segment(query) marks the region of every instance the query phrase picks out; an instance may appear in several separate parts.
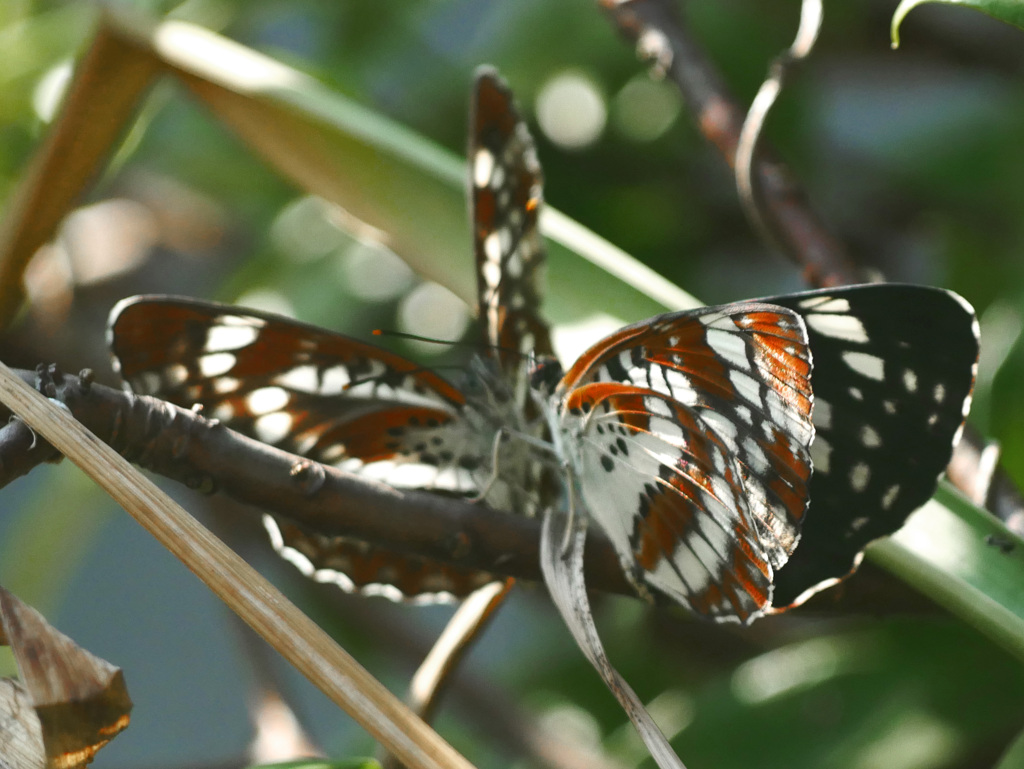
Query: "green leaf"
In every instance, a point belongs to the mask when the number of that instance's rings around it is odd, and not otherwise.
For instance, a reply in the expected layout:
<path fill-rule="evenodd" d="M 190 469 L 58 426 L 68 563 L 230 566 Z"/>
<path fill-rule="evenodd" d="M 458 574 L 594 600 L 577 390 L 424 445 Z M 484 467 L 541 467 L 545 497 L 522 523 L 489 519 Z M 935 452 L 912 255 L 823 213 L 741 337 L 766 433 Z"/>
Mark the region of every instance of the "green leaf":
<path fill-rule="evenodd" d="M 1019 769 L 1024 766 L 1024 732 L 1021 732 L 1012 742 L 995 766 L 995 769 Z"/>
<path fill-rule="evenodd" d="M 422 275 L 443 284 L 471 304 L 476 302 L 466 198 L 465 160 L 403 126 L 348 99 L 302 73 L 204 29 L 181 22 L 167 22 L 140 36 L 136 27 L 117 30 L 146 45 L 222 121 L 278 171 L 304 189 L 329 200 L 380 233 L 386 244 Z M 673 309 L 694 308 L 699 302 L 627 254 L 551 207 L 546 208 L 540 225 L 548 240 L 549 295 L 558 299 L 545 305 L 546 314 L 556 323 L 579 322 L 599 310 L 621 321 L 631 321 Z"/>
<path fill-rule="evenodd" d="M 1019 0 L 902 0 L 894 13 L 891 24 L 891 39 L 893 48 L 899 48 L 899 29 L 906 15 L 914 8 L 925 3 L 940 3 L 952 5 L 960 5 L 972 8 L 1019 28 L 1024 29 L 1024 3 Z"/>
<path fill-rule="evenodd" d="M 695 693 L 688 703 L 693 721 L 672 743 L 691 765 L 723 769 L 801 767 L 884 767 L 888 769 L 930 769 L 967 765 L 967 758 L 1000 743 L 1019 726 L 1023 705 L 1024 670 L 1016 658 L 993 648 L 987 639 L 961 623 L 933 616 L 889 617 L 859 624 L 854 622 L 833 626 L 833 631 L 800 637 L 748 660 Z M 722 735 L 743 734 L 743 740 L 722 740 Z M 965 708 L 965 692 L 979 706 Z"/>
<path fill-rule="evenodd" d="M 943 483 L 932 500 L 912 515 L 905 526 L 891 537 L 871 545 L 866 553 L 869 558 L 903 579 L 1019 657 L 1024 658 L 1024 542 L 990 514 L 974 506 Z"/>

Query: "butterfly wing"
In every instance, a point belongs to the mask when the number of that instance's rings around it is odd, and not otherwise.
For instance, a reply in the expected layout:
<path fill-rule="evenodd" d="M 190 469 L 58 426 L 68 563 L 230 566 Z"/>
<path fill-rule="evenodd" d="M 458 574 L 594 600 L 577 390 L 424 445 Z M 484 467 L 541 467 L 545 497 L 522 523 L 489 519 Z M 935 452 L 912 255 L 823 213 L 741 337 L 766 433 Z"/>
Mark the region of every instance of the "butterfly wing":
<path fill-rule="evenodd" d="M 811 420 L 810 359 L 803 322 L 794 312 L 767 304 L 744 303 L 668 315 L 625 328 L 590 349 L 566 374 L 556 391 L 567 445 L 579 447 L 572 462 L 582 496 L 591 515 L 603 525 L 625 564 L 638 563 L 642 581 L 689 604 L 696 612 L 719 619 L 751 620 L 769 604 L 772 571 L 785 563 L 799 539 L 811 469 L 808 447 L 813 435 Z"/>
<path fill-rule="evenodd" d="M 481 466 L 482 440 L 468 431 L 461 417 L 464 396 L 442 378 L 395 354 L 358 341 L 282 317 L 231 306 L 173 297 L 136 297 L 119 303 L 112 313 L 108 334 L 116 369 L 133 392 L 159 397 L 186 408 L 201 405 L 205 414 L 246 435 L 300 455 L 399 486 L 436 489 L 457 493 L 475 492 L 486 472 Z M 432 570 L 420 561 L 349 540 L 322 537 L 284 522 L 268 526 L 282 553 L 322 579 L 332 579 L 350 590 L 378 584 L 377 592 L 396 591 L 465 594 L 487 580 L 470 573 L 441 568 Z"/>
<path fill-rule="evenodd" d="M 524 358 L 532 353 L 547 355 L 552 351 L 547 327 L 539 314 L 544 282 L 546 253 L 539 227 L 543 179 L 533 140 L 514 104 L 510 89 L 491 68 L 482 68 L 477 74 L 468 148 L 474 247 L 478 285 L 479 313 L 485 324 L 486 342 L 498 357 L 506 377 L 511 381 L 520 377 Z"/>
<path fill-rule="evenodd" d="M 929 499 L 959 437 L 970 404 L 978 353 L 978 325 L 972 308 L 960 296 L 944 290 L 911 285 L 879 284 L 816 291 L 762 300 L 790 308 L 804 317 L 814 361 L 814 422 L 816 434 L 811 450 L 815 468 L 810 484 L 811 505 L 800 548 L 776 577 L 775 604 L 784 608 L 849 574 L 869 541 L 896 531 L 910 514 Z"/>
<path fill-rule="evenodd" d="M 444 435 L 463 405 L 461 393 L 435 374 L 402 357 L 363 342 L 279 316 L 213 303 L 170 297 L 136 297 L 119 304 L 113 311 L 110 327 L 110 345 L 118 371 L 134 392 L 156 396 L 184 407 L 201 406 L 205 414 L 246 435 L 291 452 L 359 473 L 382 461 L 398 461 L 447 467 L 463 459 Z"/>
<path fill-rule="evenodd" d="M 546 440 L 547 424 L 530 393 L 530 373 L 537 356 L 547 359 L 552 352 L 548 326 L 539 313 L 543 290 L 546 254 L 538 224 L 542 201 L 542 174 L 532 138 L 515 105 L 510 88 L 491 68 L 481 68 L 477 74 L 470 120 L 468 156 L 472 227 L 478 290 L 479 313 L 483 324 L 485 349 L 479 377 L 486 391 L 483 398 L 471 398 L 470 408 L 495 431 L 500 428 Z M 485 501 L 493 507 L 533 515 L 560 494 L 558 479 L 526 443 L 519 440 L 506 440 L 495 457 L 495 480 L 488 485 Z"/>
<path fill-rule="evenodd" d="M 658 590 L 707 617 L 748 620 L 760 614 L 770 599 L 772 570 L 743 493 L 742 473 L 735 456 L 717 432 L 692 409 L 649 388 L 605 382 L 587 384 L 573 390 L 565 404 L 564 425 L 577 437 L 574 465 L 584 503 L 618 549 L 622 561 L 635 582 Z"/>

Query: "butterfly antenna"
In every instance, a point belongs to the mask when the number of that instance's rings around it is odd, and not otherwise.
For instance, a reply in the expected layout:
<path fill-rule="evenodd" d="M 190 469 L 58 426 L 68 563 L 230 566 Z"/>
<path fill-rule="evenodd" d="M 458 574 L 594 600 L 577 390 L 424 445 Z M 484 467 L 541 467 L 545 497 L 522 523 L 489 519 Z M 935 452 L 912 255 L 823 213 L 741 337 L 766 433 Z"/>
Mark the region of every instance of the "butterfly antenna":
<path fill-rule="evenodd" d="M 470 347 L 477 351 L 481 348 L 524 357 L 533 357 L 533 352 L 526 353 L 510 348 L 497 345 L 481 345 L 477 343 L 458 340 L 443 340 L 400 331 L 383 329 L 376 329 L 371 332 L 375 336 L 383 336 L 435 344 L 446 345 L 453 347 Z"/>
<path fill-rule="evenodd" d="M 378 336 L 384 336 L 428 343 L 453 346 L 467 346 L 468 343 L 458 340 L 445 340 L 423 336 L 415 334 L 393 330 L 379 329 L 374 329 L 371 335 Z"/>

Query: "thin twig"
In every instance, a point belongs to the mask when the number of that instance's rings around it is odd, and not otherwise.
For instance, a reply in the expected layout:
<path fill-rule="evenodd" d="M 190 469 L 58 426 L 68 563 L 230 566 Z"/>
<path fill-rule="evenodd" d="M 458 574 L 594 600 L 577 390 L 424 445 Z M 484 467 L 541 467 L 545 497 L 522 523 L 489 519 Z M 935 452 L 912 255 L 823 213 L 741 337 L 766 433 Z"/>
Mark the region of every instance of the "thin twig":
<path fill-rule="evenodd" d="M 490 623 L 514 584 L 514 579 L 492 582 L 475 591 L 461 603 L 418 668 L 411 681 L 407 698 L 407 703 L 413 711 L 428 723 L 432 722 L 442 693 L 447 689 L 457 668 L 462 662 L 474 643 Z M 399 769 L 402 765 L 394 755 L 386 754 L 381 762 L 384 769 Z"/>
<path fill-rule="evenodd" d="M 754 164 L 766 120 L 780 93 L 790 72 L 809 55 L 817 39 L 823 16 L 822 0 L 804 0 L 801 7 L 801 17 L 797 34 L 792 45 L 771 64 L 769 76 L 763 83 L 752 103 L 740 132 L 735 159 L 735 177 L 740 201 L 749 220 L 765 241 L 772 244 L 779 250 L 784 250 L 782 240 L 773 227 L 773 220 L 765 216 L 767 205 L 758 182 L 759 178 L 754 172 Z"/>
<path fill-rule="evenodd" d="M 461 604 L 410 682 L 409 704 L 418 715 L 430 722 L 436 709 L 439 697 L 447 685 L 454 670 L 462 661 L 474 641 L 492 620 L 496 611 L 508 595 L 514 580 L 497 581 L 477 590 Z"/>

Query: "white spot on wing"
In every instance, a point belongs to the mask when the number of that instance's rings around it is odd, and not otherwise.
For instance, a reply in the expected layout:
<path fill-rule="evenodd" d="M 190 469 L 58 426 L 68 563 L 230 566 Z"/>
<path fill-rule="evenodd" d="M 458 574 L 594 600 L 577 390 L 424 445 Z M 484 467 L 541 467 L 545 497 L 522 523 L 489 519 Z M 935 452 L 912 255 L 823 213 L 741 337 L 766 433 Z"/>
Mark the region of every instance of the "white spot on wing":
<path fill-rule="evenodd" d="M 487 260 L 482 263 L 481 268 L 485 282 L 488 287 L 495 288 L 500 284 L 502 276 L 502 270 L 499 262 Z"/>
<path fill-rule="evenodd" d="M 234 409 L 230 403 L 227 402 L 217 403 L 209 413 L 209 417 L 223 422 L 227 422 L 233 418 L 235 414 Z"/>
<path fill-rule="evenodd" d="M 855 371 L 868 378 L 878 381 L 884 381 L 884 362 L 882 358 L 868 353 L 849 351 L 842 352 L 842 358 L 847 365 Z"/>
<path fill-rule="evenodd" d="M 164 378 L 168 385 L 173 387 L 184 383 L 188 378 L 188 369 L 182 363 L 175 363 L 167 366 L 164 370 Z"/>
<path fill-rule="evenodd" d="M 279 411 L 286 406 L 290 399 L 288 392 L 281 387 L 271 386 L 257 389 L 250 393 L 246 399 L 247 406 L 253 415 L 260 416 Z"/>
<path fill-rule="evenodd" d="M 816 296 L 801 300 L 798 304 L 801 308 L 806 309 L 816 308 L 830 301 L 833 298 L 829 296 Z"/>
<path fill-rule="evenodd" d="M 660 398 L 655 398 L 651 397 L 645 399 L 645 405 L 652 414 L 670 418 L 672 414 L 672 410 L 667 402 Z"/>
<path fill-rule="evenodd" d="M 863 492 L 866 488 L 870 480 L 870 469 L 867 464 L 860 462 L 853 466 L 850 472 L 849 480 L 852 489 L 857 492 Z"/>
<path fill-rule="evenodd" d="M 973 318 L 975 318 L 975 326 L 977 326 L 976 315 L 973 306 L 964 298 L 955 292 L 946 290 L 945 292 L 952 298 L 960 304 L 963 310 Z M 976 331 L 975 336 L 977 337 L 981 335 Z"/>
<path fill-rule="evenodd" d="M 416 463 L 396 465 L 393 471 L 386 476 L 386 482 L 390 485 L 401 488 L 434 488 L 438 487 L 439 472 L 437 467 Z"/>
<path fill-rule="evenodd" d="M 493 154 L 485 148 L 478 148 L 473 159 L 473 179 L 475 186 L 482 188 L 487 187 L 491 179 L 492 172 L 495 164 Z"/>
<path fill-rule="evenodd" d="M 233 377 L 222 376 L 211 380 L 211 384 L 214 392 L 219 395 L 230 393 L 236 391 L 242 384 L 241 380 Z"/>
<path fill-rule="evenodd" d="M 877 431 L 868 425 L 863 425 L 861 429 L 860 437 L 862 445 L 867 448 L 876 448 L 882 445 L 881 438 Z"/>
<path fill-rule="evenodd" d="M 909 368 L 904 370 L 903 375 L 903 382 L 905 387 L 908 392 L 912 393 L 916 392 L 918 385 L 918 381 L 916 372 Z"/>
<path fill-rule="evenodd" d="M 509 191 L 501 189 L 505 181 L 505 170 L 501 164 L 495 164 L 492 169 L 491 176 L 491 186 L 500 192 L 506 199 Z M 501 195 L 499 195 L 499 205 L 503 208 L 507 208 L 507 202 L 503 205 L 500 200 Z"/>
<path fill-rule="evenodd" d="M 736 424 L 723 415 L 716 411 L 701 411 L 701 417 L 718 435 L 724 439 L 727 445 L 734 446 L 738 431 Z"/>
<path fill-rule="evenodd" d="M 334 463 L 346 456 L 346 445 L 339 443 L 326 447 L 321 453 L 321 460 L 325 463 Z M 348 472 L 356 472 L 364 465 L 361 459 L 355 457 L 344 460 L 349 464 L 342 463 L 335 465 L 341 470 Z"/>
<path fill-rule="evenodd" d="M 729 371 L 729 378 L 739 394 L 747 400 L 760 408 L 762 406 L 760 394 L 760 388 L 756 380 L 751 377 L 736 370 Z"/>
<path fill-rule="evenodd" d="M 889 510 L 897 499 L 900 491 L 900 484 L 894 484 L 886 490 L 881 499 L 881 505 L 883 510 Z"/>
<path fill-rule="evenodd" d="M 868 343 L 868 336 L 862 322 L 853 315 L 837 315 L 812 313 L 805 316 L 805 321 L 811 329 L 823 335 L 855 343 Z"/>
<path fill-rule="evenodd" d="M 295 437 L 295 442 L 294 453 L 301 455 L 306 455 L 316 444 L 319 438 L 319 434 L 314 431 L 308 431 Z"/>
<path fill-rule="evenodd" d="M 492 231 L 484 240 L 483 246 L 486 257 L 489 261 L 500 264 L 502 255 L 502 251 L 500 237 L 498 231 Z"/>
<path fill-rule="evenodd" d="M 691 594 L 705 590 L 709 584 L 711 576 L 710 569 L 714 568 L 719 564 L 721 559 L 716 555 L 709 544 L 702 537 L 695 535 L 686 538 L 685 543 L 693 553 L 693 557 L 689 557 L 686 553 L 677 551 L 678 555 L 674 555 L 672 559 L 682 574 L 684 580 Z M 676 583 L 678 579 L 673 573 L 669 578 Z M 658 571 L 662 568 L 663 564 L 659 564 Z M 669 565 L 665 564 L 666 570 Z"/>
<path fill-rule="evenodd" d="M 251 324 L 239 325 L 218 325 L 211 327 L 208 331 L 204 351 L 208 353 L 214 353 L 235 350 L 251 344 L 257 337 L 259 333 L 259 328 Z M 230 320 L 232 316 L 228 316 L 224 321 Z"/>
<path fill-rule="evenodd" d="M 273 378 L 274 384 L 304 393 L 316 393 L 318 389 L 317 367 L 311 364 L 293 367 Z"/>
<path fill-rule="evenodd" d="M 651 365 L 647 371 L 647 378 L 649 383 L 649 387 L 656 392 L 671 396 L 671 390 L 669 387 L 664 375 L 664 369 L 658 365 Z"/>
<path fill-rule="evenodd" d="M 326 395 L 340 395 L 351 382 L 348 368 L 340 364 L 324 370 L 322 373 L 321 394 Z"/>
<path fill-rule="evenodd" d="M 832 428 L 832 408 L 830 403 L 820 398 L 815 398 L 813 405 L 812 419 L 814 426 L 818 429 L 827 430 Z"/>
<path fill-rule="evenodd" d="M 815 307 L 816 311 L 820 313 L 849 313 L 850 309 L 850 305 L 848 300 L 844 298 L 837 298 L 827 297 L 825 301 Z"/>
<path fill-rule="evenodd" d="M 679 424 L 672 419 L 652 416 L 649 423 L 650 432 L 665 442 L 675 446 L 682 446 L 685 442 L 685 437 Z M 674 455 L 666 455 L 656 443 L 653 447 L 649 445 L 644 445 L 652 454 L 658 456 L 665 464 L 675 464 L 678 457 Z M 645 444 L 653 443 L 642 437 L 639 433 L 636 439 Z M 644 399 L 648 402 L 656 399 Z"/>
<path fill-rule="evenodd" d="M 665 373 L 665 377 L 671 390 L 671 396 L 682 403 L 688 406 L 694 406 L 698 401 L 698 396 L 691 383 L 688 377 L 674 369 L 666 369 Z"/>
<path fill-rule="evenodd" d="M 832 450 L 832 446 L 826 439 L 817 434 L 810 446 L 810 454 L 814 472 L 826 474 L 830 473 L 830 458 Z"/>
<path fill-rule="evenodd" d="M 968 394 L 965 399 L 962 406 L 962 415 L 965 419 L 969 414 L 972 402 L 972 394 Z"/>
<path fill-rule="evenodd" d="M 522 259 L 518 247 L 515 251 L 511 252 L 505 262 L 504 269 L 508 277 L 513 280 L 520 279 L 522 272 Z M 518 302 L 522 302 L 523 297 L 516 293 L 515 298 Z M 500 232 L 505 233 L 509 231 L 504 227 Z"/>
<path fill-rule="evenodd" d="M 292 424 L 292 417 L 286 412 L 279 411 L 261 416 L 254 421 L 253 427 L 257 438 L 265 443 L 274 444 L 279 442 L 288 435 Z"/>
<path fill-rule="evenodd" d="M 198 360 L 198 364 L 200 372 L 204 377 L 209 378 L 220 376 L 228 372 L 235 364 L 237 359 L 234 354 L 227 352 L 219 352 L 202 356 Z"/>
<path fill-rule="evenodd" d="M 747 359 L 743 338 L 738 333 L 731 333 L 717 328 L 709 327 L 706 331 L 706 339 L 708 344 L 718 356 L 722 358 L 734 367 L 749 371 L 750 365 Z"/>
<path fill-rule="evenodd" d="M 959 443 L 962 437 L 965 425 L 962 422 L 958 427 L 953 437 L 951 445 L 955 449 Z"/>
<path fill-rule="evenodd" d="M 768 471 L 769 465 L 767 457 L 759 445 L 754 441 L 752 437 L 747 437 L 743 443 L 743 447 L 745 454 L 745 458 L 749 467 L 758 475 L 762 476 Z"/>

